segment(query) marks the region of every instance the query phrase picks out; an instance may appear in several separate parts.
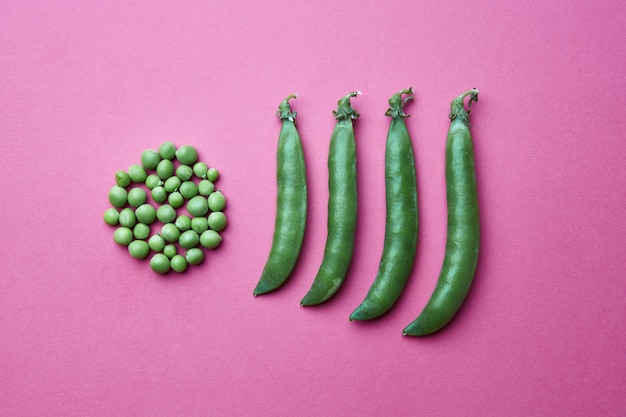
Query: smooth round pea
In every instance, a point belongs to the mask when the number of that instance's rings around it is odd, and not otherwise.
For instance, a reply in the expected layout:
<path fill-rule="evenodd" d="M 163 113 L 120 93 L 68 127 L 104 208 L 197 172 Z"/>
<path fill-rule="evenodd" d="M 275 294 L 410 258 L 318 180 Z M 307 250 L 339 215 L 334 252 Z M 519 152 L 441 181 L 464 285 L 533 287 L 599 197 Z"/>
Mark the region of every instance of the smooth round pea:
<path fill-rule="evenodd" d="M 195 247 L 196 248 L 191 248 L 186 251 L 185 253 L 185 257 L 189 265 L 197 265 L 201 263 L 205 258 L 205 256 L 203 250 L 199 248 Z"/>
<path fill-rule="evenodd" d="M 210 210 L 215 212 L 224 210 L 226 205 L 226 201 L 224 195 L 218 190 L 208 195 L 208 206 Z"/>
<path fill-rule="evenodd" d="M 200 244 L 204 247 L 209 249 L 213 249 L 219 246 L 221 242 L 222 238 L 218 232 L 214 230 L 207 230 L 201 234 L 200 239 Z"/>
<path fill-rule="evenodd" d="M 169 193 L 176 191 L 180 186 L 182 182 L 177 176 L 171 176 L 165 181 L 163 187 L 164 185 L 165 190 Z"/>
<path fill-rule="evenodd" d="M 201 179 L 207 178 L 206 177 L 208 171 L 208 167 L 206 163 L 202 162 L 196 162 L 193 166 L 193 171 L 196 176 Z"/>
<path fill-rule="evenodd" d="M 210 228 L 218 232 L 224 230 L 226 226 L 227 220 L 225 214 L 222 212 L 211 212 L 208 217 L 208 224 Z"/>
<path fill-rule="evenodd" d="M 138 183 L 144 183 L 147 177 L 147 173 L 145 169 L 141 165 L 137 164 L 132 164 L 129 168 L 128 172 L 130 177 L 133 182 Z"/>
<path fill-rule="evenodd" d="M 179 186 L 179 191 L 184 198 L 186 199 L 190 199 L 195 196 L 198 195 L 198 188 L 196 184 L 192 181 L 185 181 Z"/>
<path fill-rule="evenodd" d="M 156 216 L 158 220 L 162 223 L 171 223 L 175 220 L 176 216 L 176 211 L 171 205 L 165 204 L 159 207 L 156 211 Z"/>
<path fill-rule="evenodd" d="M 141 162 L 144 168 L 148 170 L 152 170 L 156 168 L 161 159 L 161 158 L 158 152 L 152 149 L 147 149 L 142 152 L 141 157 Z"/>
<path fill-rule="evenodd" d="M 127 227 L 119 227 L 115 230 L 114 235 L 114 241 L 118 244 L 123 246 L 127 246 L 133 239 L 133 234 L 131 229 Z"/>
<path fill-rule="evenodd" d="M 109 202 L 114 206 L 120 208 L 126 205 L 128 200 L 127 201 L 128 195 L 126 189 L 118 185 L 114 185 L 110 190 L 108 196 Z"/>
<path fill-rule="evenodd" d="M 197 217 L 204 216 L 208 211 L 208 202 L 206 197 L 200 196 L 195 196 L 188 201 L 187 206 L 187 210 L 192 216 Z"/>
<path fill-rule="evenodd" d="M 149 245 L 146 241 L 142 240 L 133 240 L 128 246 L 128 250 L 131 256 L 137 259 L 145 259 L 148 255 L 150 251 Z"/>
<path fill-rule="evenodd" d="M 200 240 L 198 235 L 195 231 L 191 230 L 187 230 L 180 235 L 178 242 L 181 247 L 185 249 L 190 249 L 190 248 L 198 246 Z"/>
<path fill-rule="evenodd" d="M 110 208 L 106 210 L 105 210 L 103 218 L 104 218 L 104 222 L 109 225 L 114 226 L 118 224 L 119 220 L 119 213 L 116 208 Z"/>
<path fill-rule="evenodd" d="M 177 149 L 175 154 L 177 159 L 181 164 L 188 165 L 193 165 L 198 159 L 198 155 L 197 150 L 192 146 L 188 145 L 184 145 Z"/>
<path fill-rule="evenodd" d="M 211 194 L 215 190 L 215 186 L 214 183 L 207 179 L 203 179 L 205 180 L 201 180 L 198 184 L 198 192 L 200 195 L 207 196 Z"/>
<path fill-rule="evenodd" d="M 116 182 L 117 185 L 121 187 L 126 187 L 131 184 L 131 179 L 128 173 L 122 170 L 118 170 L 115 174 Z"/>
<path fill-rule="evenodd" d="M 188 165 L 179 165 L 177 169 L 176 170 L 176 175 L 182 182 L 187 181 L 191 179 L 193 175 L 193 168 Z"/>
<path fill-rule="evenodd" d="M 150 228 L 151 227 L 146 224 L 142 223 L 138 223 L 134 226 L 133 230 L 133 234 L 136 239 L 143 240 L 147 239 L 150 235 Z"/>
<path fill-rule="evenodd" d="M 159 152 L 160 156 L 164 159 L 170 160 L 174 159 L 176 152 L 176 148 L 174 144 L 170 141 L 163 143 L 159 148 Z"/>
<path fill-rule="evenodd" d="M 170 259 L 162 253 L 157 253 L 151 258 L 150 262 L 150 266 L 153 271 L 157 273 L 163 274 L 167 273 L 170 269 Z"/>
<path fill-rule="evenodd" d="M 145 184 L 147 188 L 151 190 L 163 184 L 162 180 L 155 174 L 151 174 L 149 175 L 148 175 L 145 181 Z"/>
<path fill-rule="evenodd" d="M 166 244 L 166 245 L 163 249 L 163 254 L 167 256 L 170 259 L 177 254 L 178 250 L 175 244 L 171 243 L 170 244 Z"/>
<path fill-rule="evenodd" d="M 161 180 L 165 180 L 171 177 L 174 173 L 174 166 L 171 160 L 167 159 L 162 159 L 158 164 L 156 168 L 156 174 Z"/>
<path fill-rule="evenodd" d="M 151 195 L 153 200 L 158 203 L 164 203 L 167 199 L 167 193 L 163 186 L 158 186 L 151 190 Z"/>
<path fill-rule="evenodd" d="M 154 223 L 156 220 L 156 210 L 150 203 L 145 203 L 136 208 L 135 213 L 137 220 L 141 223 L 148 225 Z"/>
<path fill-rule="evenodd" d="M 136 216 L 134 211 L 130 208 L 126 207 L 128 208 L 125 208 L 120 211 L 118 221 L 121 226 L 130 228 L 134 227 L 137 222 Z"/>
<path fill-rule="evenodd" d="M 215 168 L 210 168 L 207 172 L 206 178 L 211 181 L 214 182 L 218 180 L 219 176 L 219 171 Z"/>
<path fill-rule="evenodd" d="M 166 242 L 164 238 L 159 234 L 154 235 L 149 238 L 148 242 L 149 246 L 153 251 L 158 252 L 162 252 L 165 246 L 166 246 Z"/>
<path fill-rule="evenodd" d="M 180 273 L 185 271 L 187 268 L 188 264 L 186 259 L 183 255 L 177 254 L 172 257 L 172 258 L 170 262 L 171 268 L 175 271 Z"/>
<path fill-rule="evenodd" d="M 183 206 L 185 201 L 185 200 L 181 193 L 177 191 L 171 193 L 168 197 L 168 204 L 174 208 L 179 208 Z"/>
<path fill-rule="evenodd" d="M 127 200 L 128 198 L 128 204 L 134 207 L 138 207 L 146 202 L 147 199 L 147 195 L 145 190 L 141 188 L 136 187 L 129 190 Z"/>
<path fill-rule="evenodd" d="M 178 241 L 181 234 L 180 230 L 172 223 L 167 223 L 162 226 L 160 234 L 167 242 L 174 242 Z"/>
<path fill-rule="evenodd" d="M 208 219 L 205 217 L 195 217 L 191 219 L 191 229 L 193 230 L 200 235 L 207 230 L 208 230 Z"/>
<path fill-rule="evenodd" d="M 178 229 L 183 232 L 188 230 L 192 228 L 191 227 L 192 219 L 188 216 L 183 214 L 183 215 L 178 216 L 175 221 L 175 224 Z"/>

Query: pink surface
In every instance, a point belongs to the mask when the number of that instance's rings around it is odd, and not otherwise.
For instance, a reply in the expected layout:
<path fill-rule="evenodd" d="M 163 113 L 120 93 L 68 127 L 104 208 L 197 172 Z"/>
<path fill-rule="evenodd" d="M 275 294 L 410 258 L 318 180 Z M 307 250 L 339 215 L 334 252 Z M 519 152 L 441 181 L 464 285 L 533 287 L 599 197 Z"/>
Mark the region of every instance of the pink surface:
<path fill-rule="evenodd" d="M 2 158 L 0 236 L 0 416 L 623 416 L 626 412 L 626 324 L 625 252 L 626 142 L 624 135 L 626 5 L 621 1 L 471 2 L 450 0 L 438 2 L 224 2 L 41 2 L 3 1 L 0 5 L 0 154 Z M 142 149 L 156 147 L 166 140 L 197 146 L 203 160 L 219 168 L 230 221 L 222 247 L 186 275 L 159 277 L 112 242 L 112 229 L 101 221 L 114 172 L 137 162 Z M 421 310 L 433 289 L 443 257 L 446 213 L 443 162 L 449 100 L 473 86 L 482 92 L 472 116 L 482 224 L 481 255 L 474 285 L 459 315 L 444 331 L 423 339 L 401 337 L 401 331 Z M 383 150 L 388 120 L 384 115 L 389 95 L 412 85 L 417 99 L 407 107 L 418 172 L 420 227 L 417 261 L 406 290 L 394 309 L 378 321 L 348 322 L 350 312 L 360 303 L 376 274 L 384 230 Z M 358 236 L 352 268 L 342 290 L 332 301 L 315 309 L 298 306 L 321 262 L 326 232 L 326 160 L 335 103 L 343 94 L 358 89 L 364 93 L 352 102 L 361 115 L 356 126 L 360 194 Z M 301 261 L 288 284 L 275 294 L 255 298 L 251 295 L 270 248 L 275 206 L 275 146 L 279 128 L 274 109 L 286 95 L 296 92 L 301 96 L 294 103 L 308 167 L 310 209 Z"/>

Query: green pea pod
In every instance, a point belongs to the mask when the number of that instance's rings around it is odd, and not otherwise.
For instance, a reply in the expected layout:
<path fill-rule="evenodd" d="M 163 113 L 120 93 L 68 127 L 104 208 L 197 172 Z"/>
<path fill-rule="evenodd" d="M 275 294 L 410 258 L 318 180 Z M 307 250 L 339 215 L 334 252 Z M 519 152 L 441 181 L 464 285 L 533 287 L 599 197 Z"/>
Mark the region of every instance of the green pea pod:
<path fill-rule="evenodd" d="M 253 292 L 254 296 L 271 292 L 275 290 L 285 283 L 293 271 L 299 256 L 305 231 L 307 211 L 307 188 L 305 164 L 302 144 L 295 123 L 296 113 L 291 111 L 289 100 L 298 97 L 290 94 L 279 106 L 277 117 L 282 120 L 282 124 L 277 147 L 277 201 L 275 227 L 270 253 L 265 265 L 261 276 Z"/>
<path fill-rule="evenodd" d="M 393 95 L 389 100 L 390 107 L 385 114 L 392 118 L 387 137 L 385 163 L 386 205 L 386 225 L 383 251 L 377 275 L 364 300 L 350 315 L 350 320 L 368 320 L 381 316 L 393 306 L 400 296 L 411 273 L 415 258 L 417 241 L 418 221 L 416 171 L 412 144 L 404 119 L 409 116 L 404 113 L 403 106 L 412 96 L 413 90 L 409 88 Z M 402 99 L 402 94 L 409 94 L 408 98 Z"/>
<path fill-rule="evenodd" d="M 333 113 L 337 121 L 331 136 L 328 159 L 329 187 L 327 230 L 327 237 L 323 260 L 321 265 L 310 289 L 301 301 L 301 305 L 306 306 L 321 304 L 329 299 L 338 291 L 344 280 L 350 265 L 353 253 L 357 215 L 356 151 L 353 122 L 360 115 L 351 106 L 350 99 L 357 96 L 361 92 L 352 92 L 339 100 L 337 109 Z"/>
<path fill-rule="evenodd" d="M 469 105 L 478 99 L 478 90 L 474 89 L 459 96 L 451 102 L 451 121 L 446 144 L 446 179 L 448 214 L 446 251 L 438 282 L 430 299 L 419 316 L 403 330 L 403 334 L 409 336 L 421 336 L 433 333 L 444 327 L 454 316 L 464 301 L 472 283 L 478 259 L 479 243 L 479 217 L 473 147 L 469 124 L 469 111 L 465 109 L 464 99 L 470 95 Z"/>

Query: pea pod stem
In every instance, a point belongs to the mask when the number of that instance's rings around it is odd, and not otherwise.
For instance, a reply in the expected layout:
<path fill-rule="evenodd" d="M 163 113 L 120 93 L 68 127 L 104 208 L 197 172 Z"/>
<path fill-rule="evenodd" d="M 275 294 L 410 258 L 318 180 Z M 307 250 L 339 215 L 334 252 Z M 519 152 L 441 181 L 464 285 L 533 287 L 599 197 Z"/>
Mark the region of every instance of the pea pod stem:
<path fill-rule="evenodd" d="M 398 92 L 389 99 L 389 108 L 385 114 L 391 118 L 386 144 L 385 163 L 386 206 L 386 224 L 383 251 L 377 275 L 363 301 L 350 315 L 350 320 L 370 320 L 385 314 L 396 302 L 400 296 L 411 273 L 416 253 L 418 226 L 417 187 L 415 163 L 412 143 L 405 122 L 406 114 L 403 108 L 404 104 L 412 98 L 413 90 L 409 88 Z"/>
<path fill-rule="evenodd" d="M 474 275 L 478 260 L 479 244 L 479 216 L 473 146 L 469 123 L 469 109 L 465 108 L 464 99 L 469 96 L 468 108 L 478 97 L 478 90 L 472 89 L 460 95 L 452 101 L 450 116 L 451 121 L 446 143 L 446 189 L 448 212 L 446 248 L 442 268 L 435 288 L 429 300 L 417 318 L 403 329 L 403 334 L 407 336 L 423 336 L 436 332 L 441 329 L 454 317 L 468 294 Z"/>
<path fill-rule="evenodd" d="M 306 225 L 307 207 L 307 192 L 306 171 L 302 144 L 295 124 L 296 112 L 292 111 L 289 101 L 297 97 L 295 93 L 283 100 L 278 107 L 277 116 L 282 122 L 277 148 L 277 193 L 275 227 L 270 252 L 260 278 L 253 292 L 254 296 L 272 292 L 284 284 L 290 276 L 298 260 L 303 240 Z"/>
<path fill-rule="evenodd" d="M 357 215 L 357 188 L 356 165 L 356 150 L 353 123 L 359 116 L 358 112 L 352 108 L 350 99 L 362 93 L 357 91 L 350 93 L 339 100 L 337 108 L 333 113 L 337 121 L 332 133 L 329 147 L 328 162 L 328 187 L 329 191 L 327 229 L 327 238 L 322 263 L 310 289 L 301 301 L 301 305 L 305 306 L 318 305 L 330 299 L 337 292 L 344 281 L 350 265 L 353 254 Z"/>

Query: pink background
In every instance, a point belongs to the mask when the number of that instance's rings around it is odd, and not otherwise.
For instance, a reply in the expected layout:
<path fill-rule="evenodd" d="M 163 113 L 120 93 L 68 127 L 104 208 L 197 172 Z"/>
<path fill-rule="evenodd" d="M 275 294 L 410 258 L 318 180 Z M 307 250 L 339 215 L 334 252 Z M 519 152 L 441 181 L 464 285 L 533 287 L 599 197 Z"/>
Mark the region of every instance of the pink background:
<path fill-rule="evenodd" d="M 626 7 L 624 1 L 503 1 L 376 2 L 194 1 L 72 2 L 1 1 L 0 6 L 0 154 L 2 158 L 0 236 L 0 416 L 626 416 L 626 359 L 625 210 Z M 183 276 L 156 277 L 145 261 L 136 261 L 112 241 L 112 229 L 101 221 L 114 172 L 137 162 L 141 151 L 168 140 L 197 147 L 203 160 L 220 169 L 230 222 L 221 248 Z M 422 339 L 401 337 L 401 331 L 421 310 L 433 289 L 443 258 L 446 212 L 443 155 L 450 99 L 475 86 L 482 92 L 472 116 L 482 224 L 481 258 L 472 290 L 456 319 L 442 332 Z M 402 298 L 386 316 L 370 323 L 348 322 L 349 313 L 359 304 L 377 273 L 384 230 L 384 143 L 389 120 L 384 116 L 389 95 L 412 85 L 417 99 L 407 107 L 409 128 L 416 152 L 421 223 L 416 265 Z M 321 262 L 326 234 L 326 157 L 336 101 L 348 91 L 364 91 L 352 104 L 362 114 L 356 125 L 360 208 L 356 250 L 351 270 L 342 290 L 332 301 L 315 309 L 298 306 Z M 283 97 L 296 91 L 301 97 L 294 101 L 308 169 L 310 212 L 301 261 L 288 284 L 275 294 L 255 298 L 251 295 L 270 249 L 275 209 L 275 148 L 279 127 L 274 110 Z"/>

